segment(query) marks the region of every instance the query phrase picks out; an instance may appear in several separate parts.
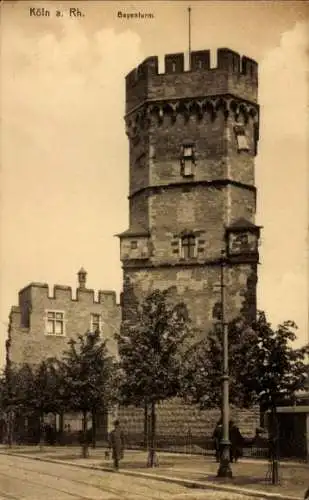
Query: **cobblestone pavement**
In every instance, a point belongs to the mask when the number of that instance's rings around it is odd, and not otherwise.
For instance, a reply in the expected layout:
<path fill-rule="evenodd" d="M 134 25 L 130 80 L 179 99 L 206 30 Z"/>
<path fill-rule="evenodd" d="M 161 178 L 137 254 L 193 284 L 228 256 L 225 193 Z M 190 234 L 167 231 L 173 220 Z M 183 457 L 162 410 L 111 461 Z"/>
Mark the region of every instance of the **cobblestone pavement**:
<path fill-rule="evenodd" d="M 245 499 L 250 500 L 250 497 L 236 494 L 198 490 L 192 491 L 182 486 L 165 482 L 161 482 L 151 479 L 133 478 L 116 473 L 81 469 L 65 464 L 59 464 L 44 462 L 17 456 L 1 454 L 0 459 L 0 500 L 109 500 L 206 500 L 210 499 L 227 500 L 240 500 Z"/>

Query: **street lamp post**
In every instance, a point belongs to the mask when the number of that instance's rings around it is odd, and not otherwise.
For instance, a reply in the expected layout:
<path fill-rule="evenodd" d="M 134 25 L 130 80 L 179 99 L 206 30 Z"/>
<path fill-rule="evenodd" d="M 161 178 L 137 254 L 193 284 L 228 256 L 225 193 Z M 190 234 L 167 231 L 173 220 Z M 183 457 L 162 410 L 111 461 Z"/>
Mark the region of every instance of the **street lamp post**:
<path fill-rule="evenodd" d="M 229 428 L 229 379 L 228 356 L 228 324 L 226 321 L 225 307 L 226 297 L 225 270 L 226 259 L 225 258 L 225 252 L 222 250 L 221 263 L 221 277 L 220 281 L 221 297 L 221 330 L 223 338 L 223 364 L 222 387 L 223 396 L 222 399 L 222 412 L 223 434 L 221 442 L 222 452 L 220 455 L 220 463 L 217 474 L 217 477 L 224 478 L 232 478 L 232 472 L 230 464 L 230 451 Z"/>

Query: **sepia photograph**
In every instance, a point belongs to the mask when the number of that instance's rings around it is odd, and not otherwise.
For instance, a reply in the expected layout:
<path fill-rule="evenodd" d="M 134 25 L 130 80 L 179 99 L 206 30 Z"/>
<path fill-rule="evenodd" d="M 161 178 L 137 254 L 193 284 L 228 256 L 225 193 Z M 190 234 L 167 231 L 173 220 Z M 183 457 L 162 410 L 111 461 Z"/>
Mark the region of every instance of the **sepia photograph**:
<path fill-rule="evenodd" d="M 2 0 L 0 4 L 0 134 L 1 140 L 0 251 L 0 500 L 251 500 L 256 499 L 309 500 L 309 0 L 73 0 Z"/>

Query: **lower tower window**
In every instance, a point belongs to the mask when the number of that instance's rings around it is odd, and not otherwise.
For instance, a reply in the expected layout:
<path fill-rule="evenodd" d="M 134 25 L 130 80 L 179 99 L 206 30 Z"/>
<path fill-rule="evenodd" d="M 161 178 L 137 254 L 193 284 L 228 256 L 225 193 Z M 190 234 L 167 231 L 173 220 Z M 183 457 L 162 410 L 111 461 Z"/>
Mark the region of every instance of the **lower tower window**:
<path fill-rule="evenodd" d="M 197 248 L 197 244 L 196 237 L 193 235 L 186 235 L 181 238 L 180 243 L 180 252 L 181 258 L 186 259 L 191 259 L 196 257 L 197 253 L 196 248 Z"/>

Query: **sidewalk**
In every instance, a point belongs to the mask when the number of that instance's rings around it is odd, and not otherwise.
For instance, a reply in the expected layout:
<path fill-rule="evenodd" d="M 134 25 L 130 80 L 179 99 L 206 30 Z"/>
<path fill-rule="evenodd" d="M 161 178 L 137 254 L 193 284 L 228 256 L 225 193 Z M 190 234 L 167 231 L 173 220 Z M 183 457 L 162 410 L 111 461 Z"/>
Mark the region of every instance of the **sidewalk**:
<path fill-rule="evenodd" d="M 261 498 L 287 500 L 303 499 L 305 490 L 309 485 L 309 464 L 286 462 L 280 463 L 279 473 L 281 485 L 273 486 L 270 481 L 268 462 L 264 460 L 244 459 L 236 464 L 232 464 L 233 478 L 227 482 L 216 478 L 218 465 L 212 457 L 158 452 L 159 467 L 153 468 L 146 468 L 147 456 L 146 451 L 137 451 L 127 450 L 121 465 L 120 473 L 134 476 L 155 478 L 162 481 L 172 481 L 193 488 L 205 488 L 213 490 L 229 491 L 235 493 L 242 493 L 252 497 Z M 111 459 L 105 458 L 105 450 L 101 448 L 89 449 L 90 455 L 88 459 L 82 459 L 80 447 L 52 447 L 44 446 L 42 452 L 38 446 L 16 446 L 11 449 L 1 447 L 0 452 L 37 460 L 50 461 L 58 463 L 107 471 L 112 469 Z"/>

